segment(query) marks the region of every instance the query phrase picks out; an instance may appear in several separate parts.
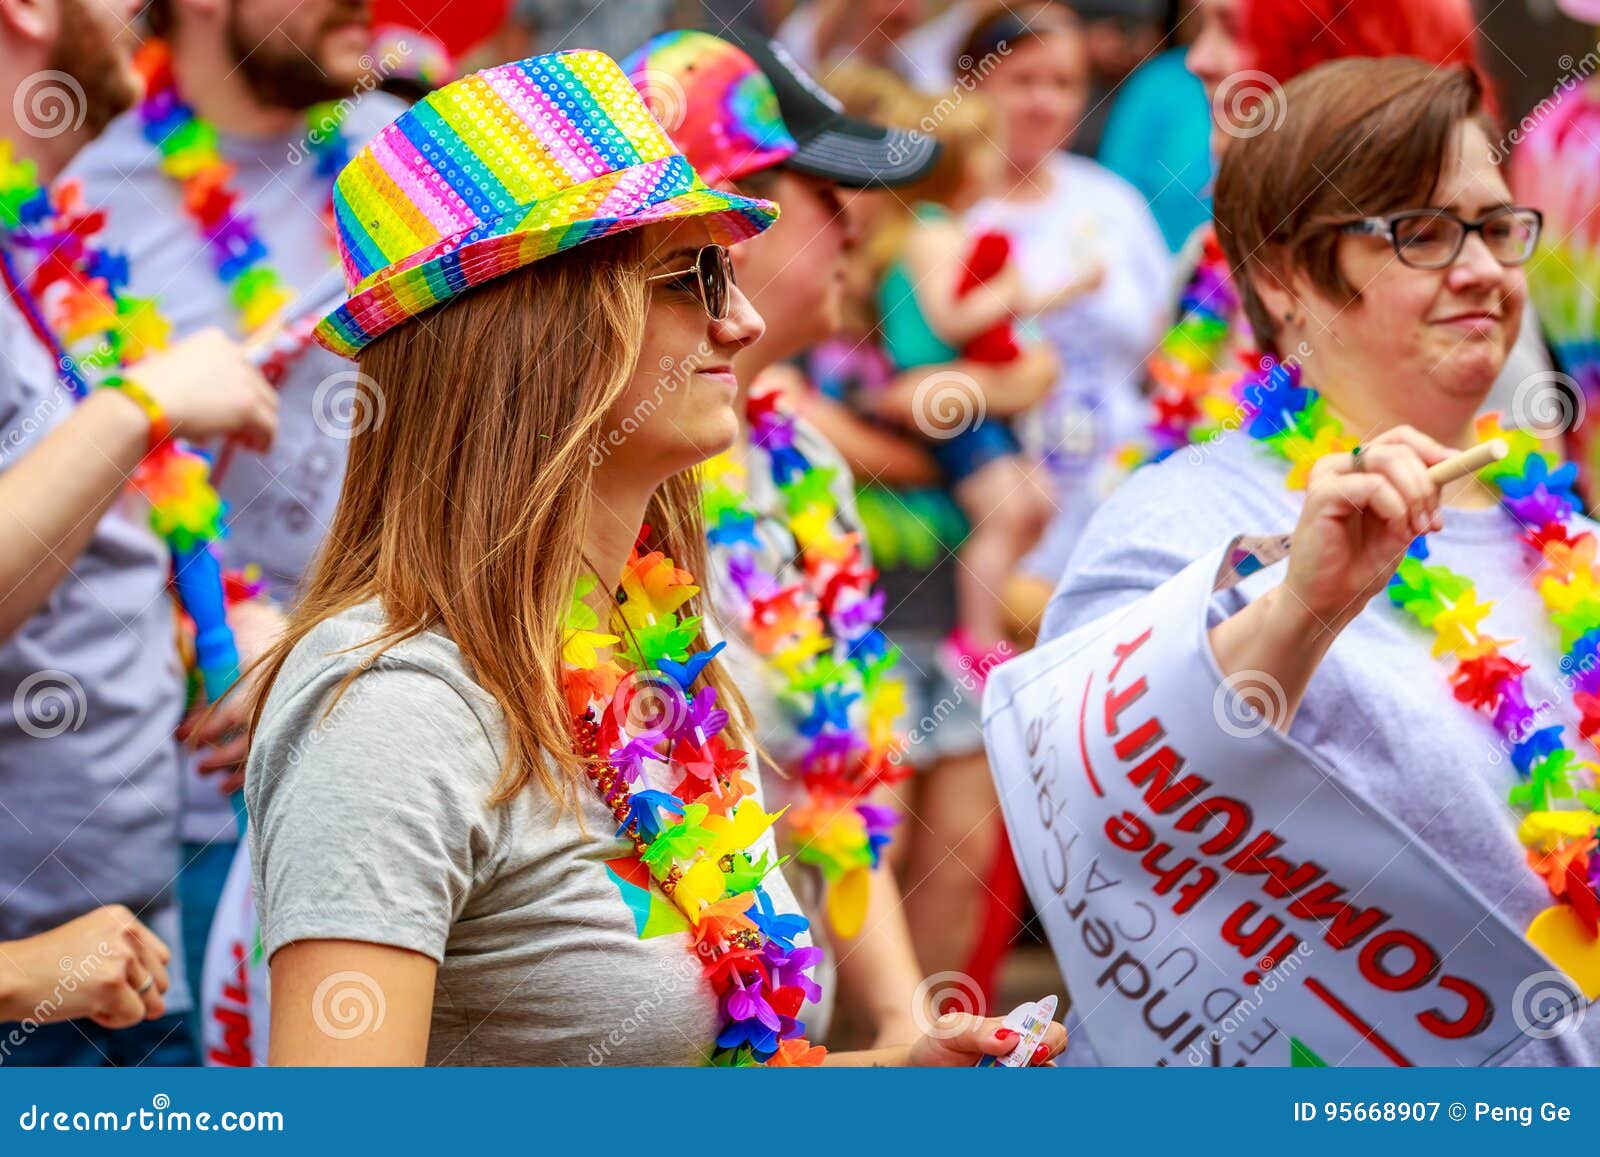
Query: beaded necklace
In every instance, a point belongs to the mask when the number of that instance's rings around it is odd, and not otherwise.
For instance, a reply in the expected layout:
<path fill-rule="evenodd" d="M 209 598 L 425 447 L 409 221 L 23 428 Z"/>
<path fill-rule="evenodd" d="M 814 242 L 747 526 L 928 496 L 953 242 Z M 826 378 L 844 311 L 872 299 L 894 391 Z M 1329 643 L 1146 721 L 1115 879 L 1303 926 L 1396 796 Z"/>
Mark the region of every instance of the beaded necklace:
<path fill-rule="evenodd" d="M 172 329 L 152 300 L 127 294 L 127 261 L 93 243 L 105 222 L 104 212 L 85 212 L 78 184 L 64 181 L 52 195 L 39 184 L 33 162 L 14 159 L 12 142 L 0 139 L 0 241 L 39 255 L 31 278 L 23 279 L 5 252 L 6 285 L 36 336 L 52 356 L 58 375 L 75 400 L 83 400 L 91 390 L 85 370 L 102 371 L 102 384 L 117 382 L 112 372 L 165 347 Z M 217 701 L 238 678 L 238 652 L 225 616 L 226 592 L 217 545 L 224 533 L 224 507 L 209 479 L 210 461 L 178 440 L 162 437 L 143 458 L 130 481 L 149 504 L 151 526 L 173 552 L 173 587 L 195 627 L 195 654 L 207 697 Z"/>
<path fill-rule="evenodd" d="M 1486 717 L 1507 745 L 1519 781 L 1509 790 L 1508 803 L 1523 816 L 1518 833 L 1531 867 L 1544 880 L 1558 903 L 1535 918 L 1527 937 L 1570 972 L 1591 999 L 1600 994 L 1600 972 L 1595 971 L 1600 939 L 1600 856 L 1594 855 L 1600 826 L 1600 791 L 1595 791 L 1596 764 L 1580 759 L 1561 724 L 1538 726 L 1540 710 L 1529 704 L 1523 678 L 1529 668 L 1506 653 L 1512 640 L 1493 638 L 1482 626 L 1494 603 L 1480 601 L 1472 580 L 1442 565 L 1430 565 L 1426 536 L 1415 539 L 1388 585 L 1388 599 L 1433 636 L 1432 655 L 1455 659 L 1449 680 L 1457 699 Z M 1541 556 L 1544 567 L 1536 576 L 1539 594 L 1561 639 L 1563 682 L 1572 688 L 1580 736 L 1592 744 L 1600 737 L 1600 570 L 1596 566 L 1596 537 L 1577 520 L 1576 467 L 1540 450 L 1536 438 L 1524 431 L 1502 429 L 1496 414 L 1478 419 L 1479 438 L 1505 437 L 1512 454 L 1478 474 L 1498 494 L 1502 508 L 1522 530 L 1521 541 Z M 1312 464 L 1326 454 L 1347 452 L 1355 445 L 1314 390 L 1301 385 L 1298 366 L 1275 365 L 1240 382 L 1238 395 L 1252 436 L 1291 463 L 1288 486 L 1303 489 Z"/>
<path fill-rule="evenodd" d="M 159 39 L 145 42 L 134 59 L 146 91 L 137 111 L 145 138 L 161 150 L 163 171 L 179 183 L 183 196 L 184 210 L 206 242 L 217 276 L 227 288 L 243 333 L 251 333 L 268 324 L 295 296 L 270 261 L 270 249 L 257 231 L 253 217 L 238 207 L 240 195 L 233 183 L 236 169 L 222 158 L 216 129 L 199 118 L 178 92 L 170 48 Z M 315 172 L 330 181 L 330 201 L 324 213 L 331 213 L 331 182 L 350 159 L 351 147 L 342 123 L 348 107 L 343 102 L 319 104 L 308 109 L 306 143 L 315 163 Z"/>
<path fill-rule="evenodd" d="M 804 917 L 779 913 L 761 883 L 779 865 L 751 851 L 782 813 L 767 814 L 755 797 L 744 752 L 729 747 L 721 735 L 730 718 L 717 704 L 714 686 L 693 687 L 722 646 L 691 654 L 702 620 L 678 613 L 699 591 L 691 576 L 657 551 L 641 555 L 636 546 L 625 568 L 609 632 L 599 631 L 599 617 L 585 600 L 594 582 L 580 583 L 568 611 L 563 655 L 568 706 L 575 718 L 577 751 L 587 759 L 590 779 L 634 850 L 634 860 L 671 900 L 679 917 L 672 923 L 653 912 L 640 922 L 640 936 L 685 930 L 717 1000 L 721 1021 L 710 1063 L 720 1066 L 805 1066 L 821 1064 L 826 1051 L 804 1040 L 804 1025 L 797 1018 L 804 1002 L 822 995 L 810 974 L 822 951 L 794 941 L 809 926 Z M 645 779 L 649 765 L 661 765 L 679 781 L 671 791 L 653 789 Z"/>
<path fill-rule="evenodd" d="M 825 880 L 830 927 L 844 939 L 854 938 L 865 919 L 871 871 L 878 867 L 896 817 L 891 808 L 868 801 L 871 793 L 910 774 L 896 759 L 901 742 L 895 726 L 905 709 L 905 688 L 893 670 L 898 657 L 877 627 L 884 610 L 884 593 L 871 590 L 877 572 L 865 562 L 860 533 L 842 529 L 831 484 L 837 470 L 813 464 L 797 444 L 795 420 L 775 391 L 752 395 L 747 403 L 752 468 L 767 470 L 784 503 L 786 529 L 800 554 L 773 574 L 758 530 L 773 517 L 753 508 L 744 486 L 745 468 L 726 454 L 703 465 L 703 493 L 709 542 L 726 561 L 727 592 L 740 600 L 735 625 L 779 682 L 779 696 L 809 743 L 798 764 L 806 800 L 789 815 L 788 832 L 799 861 L 819 868 Z"/>

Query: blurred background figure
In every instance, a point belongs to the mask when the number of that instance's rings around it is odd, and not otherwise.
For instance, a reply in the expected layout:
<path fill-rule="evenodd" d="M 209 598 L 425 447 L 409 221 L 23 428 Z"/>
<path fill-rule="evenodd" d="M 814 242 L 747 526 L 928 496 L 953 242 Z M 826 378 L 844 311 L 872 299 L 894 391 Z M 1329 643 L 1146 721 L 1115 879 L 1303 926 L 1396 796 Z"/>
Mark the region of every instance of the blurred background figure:
<path fill-rule="evenodd" d="M 1088 105 L 1071 145 L 1072 151 L 1091 157 L 1098 155 L 1116 97 L 1129 76 L 1158 53 L 1165 31 L 1163 27 L 1165 0 L 1071 0 L 1066 5 L 1082 20 L 1089 61 L 1091 83 Z"/>
<path fill-rule="evenodd" d="M 1210 106 L 1204 87 L 1186 65 L 1187 49 L 1199 27 L 1192 15 L 1197 0 L 1167 0 L 1158 50 L 1142 63 L 1114 90 L 1097 159 L 1143 193 L 1170 249 L 1177 253 L 1193 232 L 1209 220 L 1212 165 Z"/>
<path fill-rule="evenodd" d="M 1544 210 L 1546 224 L 1541 247 L 1528 267 L 1530 301 L 1551 346 L 1556 369 L 1567 376 L 1570 398 L 1548 393 L 1537 420 L 1556 421 L 1570 429 L 1568 453 L 1580 469 L 1580 490 L 1592 510 L 1597 502 L 1596 478 L 1600 470 L 1600 441 L 1594 434 L 1600 423 L 1600 249 L 1600 219 L 1595 211 L 1600 190 L 1600 74 L 1568 75 L 1517 127 L 1526 132 L 1513 151 L 1513 186 L 1519 198 Z M 1592 27 L 1591 45 L 1600 37 L 1600 0 L 1556 0 L 1564 15 Z"/>
<path fill-rule="evenodd" d="M 512 0 L 510 16 L 493 46 L 496 62 L 548 52 L 576 48 L 594 48 L 618 60 L 674 21 L 675 0 L 629 0 L 625 3 L 597 3 L 592 0 Z"/>
<path fill-rule="evenodd" d="M 802 0 L 780 26 L 776 39 L 803 68 L 825 80 L 834 66 L 846 60 L 859 64 L 868 64 L 904 72 L 908 58 L 901 43 L 921 22 L 925 0 Z"/>
<path fill-rule="evenodd" d="M 969 229 L 998 231 L 1012 238 L 1024 281 L 1038 293 L 1103 265 L 1103 283 L 1093 292 L 1040 318 L 1040 330 L 1062 363 L 1062 376 L 1046 400 L 1019 423 L 1022 443 L 1041 458 L 1049 469 L 1057 511 L 1050 533 L 1069 543 L 1102 496 L 1113 450 L 1137 435 L 1145 420 L 1144 363 L 1169 314 L 1171 257 L 1142 195 L 1095 161 L 1063 151 L 1073 139 L 1089 102 L 1090 62 L 1083 25 L 1066 7 L 1046 2 L 997 7 L 976 26 L 961 50 L 978 91 L 997 109 L 1006 172 L 999 191 L 975 205 L 964 217 Z M 1036 564 L 1024 562 L 1022 570 L 1038 574 Z"/>

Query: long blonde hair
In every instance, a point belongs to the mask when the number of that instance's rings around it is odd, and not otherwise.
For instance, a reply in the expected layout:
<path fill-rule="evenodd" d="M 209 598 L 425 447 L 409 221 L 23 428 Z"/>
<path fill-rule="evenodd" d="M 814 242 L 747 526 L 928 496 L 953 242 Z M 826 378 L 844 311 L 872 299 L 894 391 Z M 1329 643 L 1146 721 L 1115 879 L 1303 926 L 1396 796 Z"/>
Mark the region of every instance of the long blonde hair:
<path fill-rule="evenodd" d="M 639 233 L 629 232 L 538 261 L 380 336 L 360 354 L 347 472 L 332 523 L 283 638 L 261 661 L 251 730 L 258 726 L 268 693 L 290 652 L 320 622 L 369 600 L 379 599 L 388 620 L 380 652 L 431 629 L 442 629 L 458 646 L 478 683 L 497 700 L 504 714 L 508 750 L 491 802 L 502 804 L 536 781 L 563 805 L 575 804 L 587 778 L 563 692 L 563 627 L 575 586 L 583 575 L 587 516 L 606 415 L 626 389 L 640 357 L 648 308 Z M 646 514 L 656 547 L 697 576 L 705 577 L 706 547 L 699 483 L 687 472 L 659 487 Z M 730 744 L 742 739 L 743 700 L 713 662 L 704 675 L 731 710 Z M 342 683 L 333 702 L 363 673 L 364 667 Z M 599 584 L 609 592 L 620 576 L 610 575 Z M 695 613 L 700 595 L 682 613 Z"/>

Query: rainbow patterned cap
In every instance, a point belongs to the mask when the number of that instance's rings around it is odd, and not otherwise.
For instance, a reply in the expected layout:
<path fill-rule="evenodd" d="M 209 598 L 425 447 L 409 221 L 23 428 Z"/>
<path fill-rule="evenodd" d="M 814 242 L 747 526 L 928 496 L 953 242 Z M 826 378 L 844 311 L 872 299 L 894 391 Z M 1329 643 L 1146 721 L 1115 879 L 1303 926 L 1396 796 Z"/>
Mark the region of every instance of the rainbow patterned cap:
<path fill-rule="evenodd" d="M 784 124 L 772 83 L 746 51 L 729 42 L 702 31 L 676 30 L 658 34 L 622 61 L 622 66 L 651 109 L 706 182 L 719 186 L 781 163 L 795 153 L 799 146 Z"/>
<path fill-rule="evenodd" d="M 704 216 L 715 240 L 729 245 L 763 231 L 777 217 L 777 205 L 708 188 L 668 137 L 615 61 L 598 51 L 570 51 L 539 56 L 475 73 L 427 96 L 378 133 L 340 173 L 334 188 L 335 221 L 350 299 L 319 323 L 314 337 L 331 351 L 350 358 L 384 332 L 498 276 L 575 245 L 655 222 Z"/>

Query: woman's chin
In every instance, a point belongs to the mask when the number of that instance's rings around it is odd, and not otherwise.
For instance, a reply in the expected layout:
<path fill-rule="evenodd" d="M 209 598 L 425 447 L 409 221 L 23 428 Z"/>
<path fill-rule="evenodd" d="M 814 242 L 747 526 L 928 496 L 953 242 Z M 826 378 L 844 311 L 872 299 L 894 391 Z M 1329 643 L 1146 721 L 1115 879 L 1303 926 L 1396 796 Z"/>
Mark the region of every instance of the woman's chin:
<path fill-rule="evenodd" d="M 1469 402 L 1479 408 L 1489 396 L 1505 360 L 1500 357 L 1486 357 L 1478 359 L 1456 357 L 1450 364 L 1442 366 L 1431 375 L 1435 396 Z"/>

